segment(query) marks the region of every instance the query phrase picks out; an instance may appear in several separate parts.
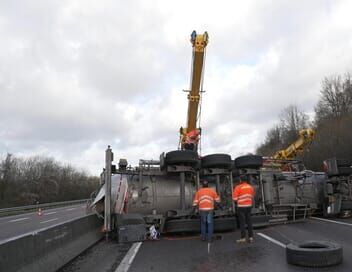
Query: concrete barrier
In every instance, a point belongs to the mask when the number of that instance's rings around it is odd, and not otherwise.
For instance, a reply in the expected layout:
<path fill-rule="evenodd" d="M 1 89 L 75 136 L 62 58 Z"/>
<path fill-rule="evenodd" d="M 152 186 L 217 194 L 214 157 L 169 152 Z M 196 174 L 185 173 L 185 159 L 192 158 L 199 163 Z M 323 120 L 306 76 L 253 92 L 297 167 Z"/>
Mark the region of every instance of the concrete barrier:
<path fill-rule="evenodd" d="M 22 272 L 55 271 L 71 260 L 103 237 L 101 230 L 103 223 L 96 215 L 88 215 L 83 217 L 65 222 L 56 226 L 39 230 L 35 232 L 30 233 L 9 239 L 0 243 L 0 271 L 18 271 Z"/>

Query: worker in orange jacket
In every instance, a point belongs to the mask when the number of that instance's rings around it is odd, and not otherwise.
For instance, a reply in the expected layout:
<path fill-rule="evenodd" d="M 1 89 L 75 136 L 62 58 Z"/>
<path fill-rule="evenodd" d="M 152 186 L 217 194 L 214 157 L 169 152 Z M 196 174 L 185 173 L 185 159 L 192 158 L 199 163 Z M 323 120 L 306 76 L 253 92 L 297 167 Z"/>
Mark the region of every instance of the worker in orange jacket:
<path fill-rule="evenodd" d="M 218 195 L 214 189 L 208 187 L 208 182 L 205 180 L 203 180 L 202 183 L 203 188 L 200 189 L 196 192 L 193 203 L 194 209 L 198 206 L 201 222 L 201 237 L 202 241 L 208 240 L 208 242 L 212 242 L 212 237 L 214 229 L 213 216 L 214 202 L 219 203 L 220 199 Z"/>
<path fill-rule="evenodd" d="M 253 242 L 253 232 L 251 216 L 251 210 L 253 205 L 255 192 L 254 188 L 248 182 L 248 177 L 245 175 L 240 175 L 240 183 L 234 188 L 233 195 L 233 199 L 237 204 L 237 213 L 239 218 L 241 233 L 241 238 L 236 241 L 240 243 L 246 242 L 246 237 L 245 224 L 247 224 L 248 232 L 248 240 L 250 243 Z"/>

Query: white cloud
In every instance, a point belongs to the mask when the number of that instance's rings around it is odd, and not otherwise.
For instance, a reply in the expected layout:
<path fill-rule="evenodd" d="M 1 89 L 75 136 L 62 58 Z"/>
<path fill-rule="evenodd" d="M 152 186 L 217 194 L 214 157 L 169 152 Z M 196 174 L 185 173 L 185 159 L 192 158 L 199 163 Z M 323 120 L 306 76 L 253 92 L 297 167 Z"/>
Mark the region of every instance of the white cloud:
<path fill-rule="evenodd" d="M 0 7 L 0 155 L 9 152 L 24 155 L 43 154 L 89 169 L 93 174 L 98 174 L 104 163 L 104 151 L 110 143 L 115 151 L 115 158 L 125 157 L 134 165 L 141 158 L 158 158 L 160 152 L 177 148 L 179 127 L 186 124 L 187 96 L 181 89 L 189 89 L 191 54 L 190 33 L 194 28 L 199 32 L 209 31 L 210 37 L 207 54 L 204 81 L 205 93 L 202 106 L 202 125 L 203 129 L 202 154 L 226 152 L 236 156 L 250 152 L 264 139 L 266 130 L 276 122 L 279 112 L 289 104 L 295 103 L 311 114 L 319 97 L 320 83 L 324 76 L 351 71 L 352 48 L 350 11 L 352 7 L 350 1 L 263 1 L 224 1 L 220 4 L 214 1 L 129 1 L 29 1 L 2 1 Z"/>

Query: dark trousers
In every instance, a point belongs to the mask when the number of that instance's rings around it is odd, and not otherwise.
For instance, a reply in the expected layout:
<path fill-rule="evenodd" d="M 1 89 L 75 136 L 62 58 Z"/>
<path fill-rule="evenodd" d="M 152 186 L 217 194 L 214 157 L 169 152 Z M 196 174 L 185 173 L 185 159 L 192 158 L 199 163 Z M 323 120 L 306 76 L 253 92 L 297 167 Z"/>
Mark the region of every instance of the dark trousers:
<path fill-rule="evenodd" d="M 246 234 L 245 227 L 247 223 L 248 232 L 248 236 L 250 237 L 253 237 L 253 230 L 251 216 L 251 211 L 252 207 L 238 207 L 237 210 L 240 226 L 241 234 L 241 238 L 246 238 Z"/>
<path fill-rule="evenodd" d="M 210 241 L 212 239 L 214 228 L 213 211 L 211 210 L 209 211 L 200 211 L 201 223 L 201 236 L 202 240 L 208 239 L 206 240 Z"/>

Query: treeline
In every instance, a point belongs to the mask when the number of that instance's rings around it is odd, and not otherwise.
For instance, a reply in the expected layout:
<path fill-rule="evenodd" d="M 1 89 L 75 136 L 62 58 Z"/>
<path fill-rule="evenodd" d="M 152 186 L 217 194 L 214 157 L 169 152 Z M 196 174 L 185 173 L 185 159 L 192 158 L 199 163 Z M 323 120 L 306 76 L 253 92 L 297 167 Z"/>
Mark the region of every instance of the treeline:
<path fill-rule="evenodd" d="M 352 159 L 352 88 L 351 75 L 347 74 L 343 76 L 335 76 L 327 77 L 322 81 L 320 97 L 315 107 L 315 114 L 313 120 L 309 120 L 308 115 L 300 110 L 297 105 L 291 105 L 283 110 L 278 123 L 268 130 L 265 140 L 256 150 L 257 154 L 265 156 L 271 156 L 277 151 L 285 148 L 290 144 L 297 139 L 299 130 L 310 127 L 316 131 L 316 135 L 314 140 L 304 153 L 297 157 L 302 160 L 308 169 L 318 171 L 322 171 L 322 164 L 323 160 L 333 157 Z"/>
<path fill-rule="evenodd" d="M 87 175 L 84 171 L 79 171 L 69 165 L 63 165 L 51 158 L 39 157 L 38 156 L 25 159 L 16 157 L 8 153 L 6 157 L 0 160 L 0 208 L 35 204 L 37 202 L 42 203 L 64 201 L 89 198 L 90 194 L 99 187 L 99 178 Z"/>

